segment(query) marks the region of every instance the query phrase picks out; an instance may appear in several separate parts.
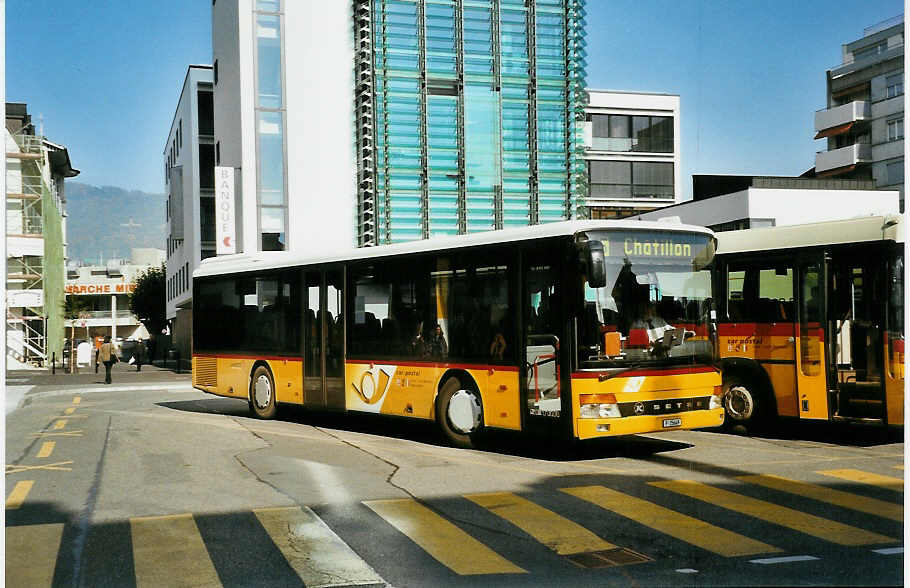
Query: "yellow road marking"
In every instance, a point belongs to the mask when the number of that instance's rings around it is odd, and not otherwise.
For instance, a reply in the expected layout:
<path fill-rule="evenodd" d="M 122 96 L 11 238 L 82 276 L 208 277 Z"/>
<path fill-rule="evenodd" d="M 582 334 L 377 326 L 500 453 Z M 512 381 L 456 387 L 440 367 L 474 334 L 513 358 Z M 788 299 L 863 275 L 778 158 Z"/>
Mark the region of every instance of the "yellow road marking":
<path fill-rule="evenodd" d="M 345 584 L 386 584 L 383 579 L 326 525 L 313 511 L 306 507 L 281 507 L 275 508 L 254 509 L 254 513 L 275 544 L 306 586 L 326 586 L 337 585 L 342 577 Z"/>
<path fill-rule="evenodd" d="M 55 441 L 49 441 L 43 443 L 37 455 L 38 458 L 45 458 L 49 457 L 52 453 L 55 447 Z"/>
<path fill-rule="evenodd" d="M 605 541 L 584 527 L 534 503 L 511 493 L 487 493 L 483 494 L 469 494 L 464 497 L 487 509 L 518 527 L 560 555 L 567 555 L 586 552 L 616 549 L 617 546 Z"/>
<path fill-rule="evenodd" d="M 6 527 L 5 581 L 7 587 L 20 586 L 26 587 L 39 586 L 51 586 L 55 569 L 64 526 L 62 523 Z"/>
<path fill-rule="evenodd" d="M 69 407 L 64 410 L 64 413 L 68 415 L 72 415 L 76 409 L 75 407 Z"/>
<path fill-rule="evenodd" d="M 82 430 L 72 431 L 64 432 L 66 431 L 56 432 L 40 432 L 30 436 L 40 438 L 42 437 L 63 436 L 70 436 L 75 437 L 82 436 L 83 431 L 82 433 Z"/>
<path fill-rule="evenodd" d="M 73 404 L 80 404 L 81 402 L 81 397 L 79 396 L 75 396 L 72 401 Z"/>
<path fill-rule="evenodd" d="M 752 539 L 647 501 L 601 486 L 562 488 L 561 491 L 582 499 L 672 537 L 725 557 L 745 556 L 781 552 L 779 548 Z"/>
<path fill-rule="evenodd" d="M 449 521 L 413 499 L 368 500 L 363 503 L 408 537 L 435 559 L 459 575 L 521 573 L 527 572 L 508 561 Z"/>
<path fill-rule="evenodd" d="M 861 496 L 813 484 L 793 480 L 773 475 L 751 475 L 737 477 L 737 479 L 750 483 L 802 496 L 854 510 L 898 521 L 903 521 L 903 505 Z"/>
<path fill-rule="evenodd" d="M 55 423 L 53 427 L 54 430 L 59 430 L 65 428 L 67 421 L 66 419 L 60 419 L 55 422 Z"/>
<path fill-rule="evenodd" d="M 130 519 L 136 584 L 140 587 L 147 586 L 221 586 L 218 576 L 191 513 L 158 517 L 138 517 Z"/>
<path fill-rule="evenodd" d="M 904 479 L 853 469 L 837 469 L 833 470 L 818 471 L 817 473 L 827 476 L 854 482 L 882 487 L 900 492 L 903 492 Z"/>
<path fill-rule="evenodd" d="M 50 464 L 36 465 L 6 465 L 6 474 L 19 473 L 31 470 L 46 470 L 69 471 L 73 469 L 68 467 L 62 467 L 68 465 L 73 464 L 73 460 L 67 460 L 69 461 L 58 462 Z"/>
<path fill-rule="evenodd" d="M 893 469 L 904 470 L 904 466 L 902 465 L 896 465 L 891 467 L 895 468 Z"/>
<path fill-rule="evenodd" d="M 649 482 L 650 485 L 661 488 L 772 523 L 837 544 L 854 546 L 894 542 L 893 538 L 868 531 L 739 494 L 690 480 L 677 480 L 673 481 Z"/>
<path fill-rule="evenodd" d="M 30 491 L 34 484 L 34 480 L 24 480 L 16 483 L 6 500 L 6 509 L 18 509 L 26 499 Z"/>

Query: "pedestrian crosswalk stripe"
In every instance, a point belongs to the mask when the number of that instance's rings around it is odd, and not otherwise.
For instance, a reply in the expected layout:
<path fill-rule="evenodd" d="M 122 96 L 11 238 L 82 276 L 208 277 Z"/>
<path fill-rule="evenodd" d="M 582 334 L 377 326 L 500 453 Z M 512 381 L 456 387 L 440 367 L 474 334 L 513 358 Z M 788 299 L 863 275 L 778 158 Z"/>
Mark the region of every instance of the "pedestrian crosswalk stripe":
<path fill-rule="evenodd" d="M 130 523 L 136 584 L 140 588 L 146 586 L 154 587 L 163 586 L 222 586 L 197 526 L 191 514 L 179 514 L 166 516 L 130 518 Z"/>
<path fill-rule="evenodd" d="M 60 545 L 64 527 L 62 523 L 7 527 L 5 537 L 6 546 L 5 563 L 5 586 L 10 587 L 18 587 L 51 586 L 53 579 Z"/>
<path fill-rule="evenodd" d="M 732 557 L 781 552 L 779 548 L 749 538 L 636 497 L 625 494 L 603 486 L 585 486 L 559 489 L 563 492 L 582 499 L 672 537 L 725 557 Z"/>
<path fill-rule="evenodd" d="M 257 508 L 253 512 L 289 564 L 308 588 L 346 585 L 385 584 L 383 579 L 326 525 L 312 510 L 306 507 Z"/>
<path fill-rule="evenodd" d="M 854 546 L 894 542 L 892 538 L 795 510 L 690 480 L 676 480 L 673 481 L 649 482 L 650 485 L 664 489 L 782 526 L 837 544 Z"/>
<path fill-rule="evenodd" d="M 565 555 L 614 549 L 618 547 L 602 539 L 584 527 L 536 504 L 512 493 L 489 493 L 485 494 L 469 494 L 464 497 L 487 509 L 518 527 L 560 555 Z"/>
<path fill-rule="evenodd" d="M 507 560 L 482 543 L 477 540 L 443 517 L 413 499 L 388 499 L 362 502 L 368 507 L 408 537 L 435 559 L 459 575 L 526 573 L 526 571 Z"/>
<path fill-rule="evenodd" d="M 6 500 L 5 507 L 7 509 L 18 509 L 26 499 L 31 489 L 34 484 L 34 480 L 24 480 L 16 483 Z"/>
<path fill-rule="evenodd" d="M 903 492 L 903 479 L 854 469 L 835 469 L 815 472 L 823 475 L 853 482 L 877 486 L 900 492 Z"/>
<path fill-rule="evenodd" d="M 846 508 L 898 521 L 903 521 L 903 506 L 898 504 L 853 494 L 818 485 L 797 481 L 774 475 L 751 475 L 738 477 L 737 479 L 754 484 L 832 504 Z"/>

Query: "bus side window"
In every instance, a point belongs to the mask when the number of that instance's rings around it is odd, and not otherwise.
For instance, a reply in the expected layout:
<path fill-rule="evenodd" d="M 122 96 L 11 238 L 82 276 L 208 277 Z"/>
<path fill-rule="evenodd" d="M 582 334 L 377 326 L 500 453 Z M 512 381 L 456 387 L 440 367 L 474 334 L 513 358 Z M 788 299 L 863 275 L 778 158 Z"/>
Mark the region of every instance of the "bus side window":
<path fill-rule="evenodd" d="M 727 278 L 727 306 L 728 318 L 733 321 L 740 321 L 744 319 L 744 293 L 745 271 L 729 271 Z"/>

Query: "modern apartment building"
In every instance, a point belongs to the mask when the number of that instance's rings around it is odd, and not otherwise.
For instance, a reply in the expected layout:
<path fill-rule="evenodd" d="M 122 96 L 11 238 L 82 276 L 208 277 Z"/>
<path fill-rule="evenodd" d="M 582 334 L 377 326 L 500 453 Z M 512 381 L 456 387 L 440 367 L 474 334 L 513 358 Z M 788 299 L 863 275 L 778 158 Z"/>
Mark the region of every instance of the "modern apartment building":
<path fill-rule="evenodd" d="M 61 358 L 64 335 L 64 286 L 66 251 L 66 237 L 64 180 L 80 173 L 72 167 L 67 149 L 46 139 L 35 125 L 24 103 L 7 103 L 5 136 L 6 158 L 6 359 L 8 367 L 29 365 L 43 366 L 53 358 Z"/>
<path fill-rule="evenodd" d="M 817 154 L 814 171 L 816 176 L 874 180 L 876 189 L 899 190 L 902 212 L 904 206 L 904 25 L 902 15 L 865 29 L 863 37 L 843 46 L 843 63 L 826 72 L 827 86 L 827 108 L 815 113 L 816 139 L 827 139 L 827 148 Z"/>
<path fill-rule="evenodd" d="M 166 317 L 170 322 L 173 345 L 180 351 L 182 357 L 190 357 L 191 324 L 192 272 L 202 259 L 215 255 L 215 150 L 213 104 L 213 67 L 208 65 L 190 65 L 187 71 L 163 153 L 165 189 L 167 197 L 166 214 L 168 231 L 166 246 Z"/>
<path fill-rule="evenodd" d="M 569 219 L 583 214 L 587 192 L 583 150 L 584 103 L 584 0 L 356 0 L 350 3 L 315 0 L 214 0 L 213 9 L 214 101 L 216 165 L 235 168 L 238 251 L 325 249 L 382 244 Z"/>
<path fill-rule="evenodd" d="M 589 90 L 584 129 L 584 141 L 589 190 L 586 204 L 591 218 L 621 218 L 646 212 L 678 202 L 681 195 L 680 135 L 680 99 L 678 95 L 632 92 Z"/>

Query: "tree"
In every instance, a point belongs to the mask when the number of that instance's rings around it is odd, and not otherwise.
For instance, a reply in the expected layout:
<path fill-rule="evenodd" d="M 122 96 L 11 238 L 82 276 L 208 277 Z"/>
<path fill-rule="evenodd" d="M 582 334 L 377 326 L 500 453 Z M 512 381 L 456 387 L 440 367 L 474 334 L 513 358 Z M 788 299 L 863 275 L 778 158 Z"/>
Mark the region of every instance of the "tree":
<path fill-rule="evenodd" d="M 139 319 L 153 338 L 157 337 L 166 325 L 166 298 L 165 267 L 162 263 L 161 267 L 152 267 L 137 276 L 135 288 L 129 298 L 130 311 Z"/>

